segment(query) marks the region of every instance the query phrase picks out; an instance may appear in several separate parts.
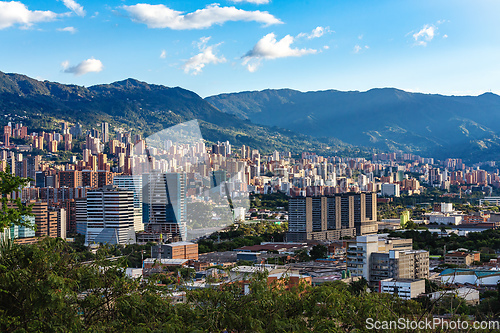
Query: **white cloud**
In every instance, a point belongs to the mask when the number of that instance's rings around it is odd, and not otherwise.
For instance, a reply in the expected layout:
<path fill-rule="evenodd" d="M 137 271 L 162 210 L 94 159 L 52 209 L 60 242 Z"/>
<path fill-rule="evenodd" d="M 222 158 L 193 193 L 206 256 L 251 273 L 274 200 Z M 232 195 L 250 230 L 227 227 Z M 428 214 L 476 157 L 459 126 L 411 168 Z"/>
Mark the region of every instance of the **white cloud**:
<path fill-rule="evenodd" d="M 425 24 L 421 30 L 413 34 L 413 37 L 416 45 L 426 46 L 428 42 L 432 41 L 438 28 L 433 25 L 429 25 Z"/>
<path fill-rule="evenodd" d="M 130 6 L 122 6 L 130 15 L 133 21 L 145 24 L 150 28 L 168 28 L 176 30 L 195 29 L 200 29 L 207 28 L 215 24 L 222 24 L 229 21 L 254 21 L 262 23 L 267 26 L 269 25 L 283 23 L 278 19 L 265 11 L 247 11 L 230 7 L 222 7 L 218 4 L 213 4 L 190 13 L 185 14 L 182 12 L 173 10 L 163 5 L 137 4 Z"/>
<path fill-rule="evenodd" d="M 323 27 L 319 26 L 312 30 L 313 31 L 309 34 L 305 33 L 301 33 L 297 35 L 297 38 L 306 37 L 309 39 L 318 38 L 322 36 L 326 33 L 328 33 L 333 32 L 328 28 L 330 27 Z"/>
<path fill-rule="evenodd" d="M 161 59 L 165 59 L 167 55 L 167 54 L 166 50 L 162 50 L 160 56 Z"/>
<path fill-rule="evenodd" d="M 35 23 L 42 22 L 46 22 L 55 20 L 60 14 L 55 13 L 51 11 L 37 11 L 39 10 L 32 11 L 27 8 L 23 3 L 15 1 L 8 2 L 4 1 L 0 1 L 0 29 L 4 29 L 12 26 L 18 23 L 23 28 L 27 28 L 31 26 Z"/>
<path fill-rule="evenodd" d="M 184 73 L 196 75 L 202 72 L 203 68 L 208 64 L 215 64 L 227 62 L 224 56 L 217 57 L 215 53 L 215 49 L 219 44 L 207 46 L 207 44 L 211 37 L 202 37 L 197 44 L 198 48 L 201 52 L 187 60 L 182 66 Z"/>
<path fill-rule="evenodd" d="M 267 4 L 271 1 L 269 0 L 230 0 L 231 2 L 238 3 L 244 3 L 242 2 L 250 3 L 258 5 L 263 4 Z"/>
<path fill-rule="evenodd" d="M 81 62 L 75 66 L 69 66 L 69 61 L 65 61 L 61 63 L 64 73 L 71 73 L 77 76 L 83 75 L 92 72 L 99 72 L 103 70 L 103 65 L 101 61 L 97 59 L 91 58 Z"/>
<path fill-rule="evenodd" d="M 205 49 L 206 45 L 211 38 L 212 37 L 201 37 L 199 41 L 193 43 L 197 45 L 198 49 L 202 50 Z"/>
<path fill-rule="evenodd" d="M 446 33 L 445 36 L 444 34 L 442 38 L 446 39 L 447 37 L 448 39 L 448 35 Z"/>
<path fill-rule="evenodd" d="M 83 7 L 74 0 L 62 0 L 64 5 L 69 9 L 75 13 L 77 15 L 83 17 L 87 14 L 86 13 Z"/>
<path fill-rule="evenodd" d="M 73 34 L 77 32 L 77 29 L 71 26 L 67 26 L 69 27 L 62 28 L 58 28 L 57 31 L 66 32 L 71 32 L 69 33 Z"/>
<path fill-rule="evenodd" d="M 291 45 L 294 41 L 294 37 L 287 35 L 280 40 L 278 42 L 274 33 L 269 33 L 256 43 L 252 50 L 251 50 L 244 55 L 242 64 L 245 65 L 250 72 L 254 71 L 259 67 L 261 59 L 272 59 L 288 57 L 299 57 L 304 55 L 317 53 L 317 49 L 307 49 L 291 48 Z"/>
<path fill-rule="evenodd" d="M 328 45 L 324 45 L 323 48 L 323 49 L 328 50 L 330 47 Z"/>
<path fill-rule="evenodd" d="M 353 52 L 356 53 L 360 53 L 361 51 L 369 49 L 369 46 L 367 45 L 363 46 L 357 45 L 355 45 L 353 49 Z"/>
<path fill-rule="evenodd" d="M 247 70 L 252 73 L 256 71 L 260 66 L 260 61 L 257 61 L 253 62 L 249 62 L 247 65 Z"/>

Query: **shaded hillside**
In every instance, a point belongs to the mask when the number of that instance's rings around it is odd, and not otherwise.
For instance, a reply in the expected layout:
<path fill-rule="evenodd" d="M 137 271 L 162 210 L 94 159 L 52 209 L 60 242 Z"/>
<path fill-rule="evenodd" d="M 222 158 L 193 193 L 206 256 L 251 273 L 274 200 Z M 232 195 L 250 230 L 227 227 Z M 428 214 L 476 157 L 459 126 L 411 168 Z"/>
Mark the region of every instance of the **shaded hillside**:
<path fill-rule="evenodd" d="M 345 142 L 356 145 L 370 146 L 386 150 L 393 150 L 397 149 L 440 157 L 460 157 L 473 160 L 483 159 L 500 160 L 500 96 L 488 93 L 476 97 L 468 96 L 448 96 L 412 93 L 390 88 L 361 92 L 355 91 L 343 92 L 334 90 L 311 92 L 303 92 L 287 89 L 224 94 L 208 97 L 207 101 L 222 111 L 267 126 L 278 126 L 312 136 L 334 136 Z"/>
<path fill-rule="evenodd" d="M 330 153 L 340 150 L 349 153 L 358 153 L 358 148 L 349 146 L 330 136 L 325 139 L 314 138 L 292 131 L 256 125 L 232 115 L 224 113 L 215 108 L 193 92 L 177 87 L 173 88 L 150 84 L 132 79 L 102 85 L 92 86 L 88 88 L 74 85 L 67 85 L 45 81 L 39 81 L 19 74 L 5 74 L 0 72 L 0 112 L 6 121 L 10 120 L 15 121 L 21 120 L 33 129 L 54 129 L 58 127 L 57 121 L 64 120 L 71 122 L 80 122 L 87 128 L 93 127 L 104 121 L 110 122 L 112 126 L 122 127 L 146 135 L 176 124 L 193 119 L 200 119 L 203 137 L 211 142 L 228 140 L 235 146 L 244 144 L 268 152 L 275 149 L 292 151 L 298 153 L 305 151 L 312 151 Z"/>

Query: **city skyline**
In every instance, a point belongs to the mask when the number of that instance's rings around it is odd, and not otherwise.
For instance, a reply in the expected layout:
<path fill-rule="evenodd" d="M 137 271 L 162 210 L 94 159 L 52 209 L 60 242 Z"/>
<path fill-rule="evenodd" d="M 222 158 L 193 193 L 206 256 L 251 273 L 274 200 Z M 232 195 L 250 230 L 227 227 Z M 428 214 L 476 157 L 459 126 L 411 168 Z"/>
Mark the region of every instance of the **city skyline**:
<path fill-rule="evenodd" d="M 179 1 L 150 1 L 146 3 L 131 1 L 112 1 L 107 3 L 67 0 L 47 2 L 24 0 L 20 2 L 0 1 L 0 42 L 9 49 L 0 55 L 1 71 L 20 73 L 39 79 L 87 86 L 108 83 L 131 77 L 142 81 L 169 86 L 179 86 L 194 91 L 204 97 L 219 93 L 272 88 L 290 88 L 304 91 L 333 89 L 363 91 L 380 87 L 394 87 L 408 91 L 452 95 L 477 95 L 489 91 L 500 94 L 500 88 L 496 73 L 500 70 L 495 60 L 498 52 L 496 28 L 499 24 L 493 14 L 500 4 L 492 1 L 477 3 L 443 1 L 436 3 L 430 1 L 397 3 L 393 1 L 344 3 L 333 1 L 318 1 L 311 3 L 300 1 L 242 0 L 222 1 L 218 4 L 208 1 L 185 2 Z"/>

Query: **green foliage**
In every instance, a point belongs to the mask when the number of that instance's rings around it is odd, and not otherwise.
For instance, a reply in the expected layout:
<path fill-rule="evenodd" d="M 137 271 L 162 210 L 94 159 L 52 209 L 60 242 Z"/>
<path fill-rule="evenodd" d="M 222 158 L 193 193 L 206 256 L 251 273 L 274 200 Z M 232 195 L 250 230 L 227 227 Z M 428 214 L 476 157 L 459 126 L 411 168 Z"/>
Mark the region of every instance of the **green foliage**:
<path fill-rule="evenodd" d="M 0 214 L 0 230 L 2 230 L 13 225 L 18 225 L 33 228 L 33 226 L 26 221 L 23 216 L 31 215 L 31 206 L 27 204 L 27 206 L 22 203 L 20 198 L 14 200 L 10 195 L 14 192 L 28 185 L 31 179 L 18 177 L 10 173 L 8 167 L 6 172 L 0 172 L 0 184 L 1 202 L 2 210 Z"/>
<path fill-rule="evenodd" d="M 286 194 L 279 192 L 269 194 L 254 194 L 250 196 L 251 208 L 264 209 L 268 209 L 274 211 L 283 210 L 288 211 L 288 202 L 289 198 Z M 278 207 L 284 207 L 279 209 Z"/>
<path fill-rule="evenodd" d="M 277 224 L 273 222 L 260 221 L 260 222 L 253 224 L 236 224 L 231 226 L 229 230 L 217 232 L 213 234 L 208 238 L 199 240 L 198 243 L 199 249 L 199 253 L 204 253 L 216 251 L 230 251 L 245 246 L 257 245 L 266 241 L 283 241 L 285 233 L 288 228 L 288 224 L 286 223 Z M 215 242 L 220 238 L 221 242 Z"/>
<path fill-rule="evenodd" d="M 20 329 L 27 331 L 61 331 L 72 330 L 80 328 L 80 321 L 75 314 L 77 310 L 77 301 L 78 281 L 80 280 L 82 271 L 80 266 L 74 266 L 75 262 L 63 240 L 45 238 L 38 244 L 31 246 L 24 246 L 1 244 L 0 249 L 0 319 L 0 331 L 5 332 Z"/>
<path fill-rule="evenodd" d="M 307 250 L 306 249 L 302 249 L 295 252 L 295 257 L 297 261 L 302 262 L 306 262 L 311 260 L 311 258 L 309 255 Z"/>
<path fill-rule="evenodd" d="M 452 234 L 448 237 L 438 237 L 437 233 L 432 233 L 427 230 L 423 231 L 411 230 L 407 230 L 403 232 L 391 232 L 389 236 L 396 237 L 409 238 L 413 239 L 413 245 L 414 249 L 419 249 L 428 250 L 431 255 L 442 255 L 445 244 L 448 251 L 449 250 L 455 250 L 459 248 L 466 248 L 472 251 L 491 252 L 495 253 L 495 250 L 500 250 L 500 230 L 489 229 L 482 232 L 472 232 L 465 236 L 459 236 L 455 234 Z M 488 261 L 489 259 L 482 254 L 482 261 Z M 494 254 L 490 257 L 497 258 Z"/>
<path fill-rule="evenodd" d="M 128 278 L 124 275 L 123 262 L 111 262 L 98 258 L 90 264 L 81 264 L 73 249 L 60 239 L 45 238 L 36 244 L 23 246 L 5 242 L 0 248 L 0 331 L 5 332 L 231 332 L 341 332 L 366 331 L 366 318 L 381 320 L 396 320 L 400 317 L 415 321 L 430 315 L 429 309 L 414 301 L 404 301 L 392 295 L 367 292 L 366 283 L 363 279 L 348 285 L 338 281 L 314 287 L 303 283 L 286 287 L 288 279 L 275 283 L 268 283 L 267 274 L 258 274 L 250 279 L 249 292 L 245 294 L 242 284 L 237 283 L 225 284 L 212 288 L 185 291 L 187 303 L 174 304 L 172 290 L 155 284 L 159 276 L 143 282 Z M 482 319 L 489 319 L 498 313 L 498 291 L 483 294 L 487 301 L 476 307 L 468 307 L 460 300 L 454 298 L 435 305 L 435 313 L 472 314 Z M 175 284 L 178 270 L 184 280 L 193 275 L 191 269 L 179 268 L 165 274 L 166 282 Z M 97 257 L 108 255 L 117 249 L 106 248 Z"/>
<path fill-rule="evenodd" d="M 328 250 L 327 247 L 321 244 L 317 244 L 319 245 L 314 245 L 309 254 L 310 254 L 312 260 L 321 259 L 326 258 Z"/>

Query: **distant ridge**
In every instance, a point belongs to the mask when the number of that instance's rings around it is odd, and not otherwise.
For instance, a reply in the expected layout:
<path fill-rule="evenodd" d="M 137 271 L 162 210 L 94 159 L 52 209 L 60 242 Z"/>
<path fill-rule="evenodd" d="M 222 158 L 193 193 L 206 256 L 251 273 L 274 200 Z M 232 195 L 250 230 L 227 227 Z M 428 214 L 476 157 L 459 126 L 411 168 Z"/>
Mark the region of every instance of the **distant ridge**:
<path fill-rule="evenodd" d="M 315 138 L 280 128 L 270 128 L 252 123 L 222 112 L 208 103 L 194 92 L 178 87 L 168 87 L 161 85 L 150 84 L 131 78 L 116 82 L 86 87 L 37 80 L 24 75 L 0 73 L 0 114 L 5 121 L 21 121 L 29 126 L 29 130 L 44 130 L 59 129 L 58 121 L 79 122 L 88 128 L 97 126 L 100 122 L 106 121 L 115 126 L 133 130 L 137 133 L 147 135 L 176 124 L 194 119 L 200 119 L 202 133 L 205 139 L 213 142 L 229 140 L 234 146 L 246 145 L 269 153 L 275 149 L 295 152 L 310 151 L 330 153 L 336 152 L 357 153 L 364 150 L 348 145 L 333 137 L 321 139 Z"/>
<path fill-rule="evenodd" d="M 500 161 L 500 96 L 489 92 L 478 96 L 447 96 L 435 94 L 412 93 L 393 88 L 376 88 L 365 92 L 332 90 L 303 92 L 288 89 L 253 91 L 216 95 L 205 98 L 208 102 L 222 111 L 262 125 L 282 127 L 308 135 L 320 137 L 332 135 L 349 144 L 378 148 L 385 150 L 399 150 L 437 157 L 457 157 L 473 161 L 488 160 Z"/>

